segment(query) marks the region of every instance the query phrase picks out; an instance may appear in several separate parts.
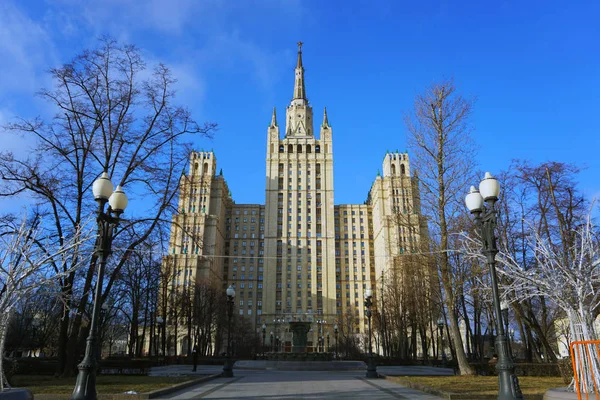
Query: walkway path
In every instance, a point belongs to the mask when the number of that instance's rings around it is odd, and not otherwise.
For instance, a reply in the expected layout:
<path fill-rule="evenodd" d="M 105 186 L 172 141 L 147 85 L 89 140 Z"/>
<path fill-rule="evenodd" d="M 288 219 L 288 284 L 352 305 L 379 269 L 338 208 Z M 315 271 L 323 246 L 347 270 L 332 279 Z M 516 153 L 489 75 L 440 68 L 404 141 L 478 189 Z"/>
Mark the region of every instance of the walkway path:
<path fill-rule="evenodd" d="M 378 366 L 377 371 L 382 374 L 392 376 L 449 376 L 455 374 L 451 368 L 440 368 L 424 366 Z M 191 373 L 192 365 L 168 365 L 170 366 L 153 367 L 148 375 L 153 376 L 173 376 L 196 375 L 209 375 L 220 374 L 222 371 L 222 365 L 197 365 L 197 372 Z M 253 372 L 253 370 L 264 372 L 265 368 L 246 366 L 241 366 L 242 361 L 237 361 L 234 367 L 234 374 L 242 373 L 244 374 Z M 362 370 L 346 371 L 338 371 L 345 373 L 350 373 L 354 376 L 361 376 L 364 371 L 364 366 Z M 313 371 L 322 374 L 329 374 L 335 371 Z M 301 371 L 288 371 L 290 373 L 299 372 Z"/>
<path fill-rule="evenodd" d="M 399 385 L 384 379 L 364 379 L 364 373 L 356 371 L 274 371 L 234 370 L 235 378 L 218 378 L 161 398 L 162 399 L 316 399 L 382 399 L 440 400 L 440 397 L 434 396 Z"/>

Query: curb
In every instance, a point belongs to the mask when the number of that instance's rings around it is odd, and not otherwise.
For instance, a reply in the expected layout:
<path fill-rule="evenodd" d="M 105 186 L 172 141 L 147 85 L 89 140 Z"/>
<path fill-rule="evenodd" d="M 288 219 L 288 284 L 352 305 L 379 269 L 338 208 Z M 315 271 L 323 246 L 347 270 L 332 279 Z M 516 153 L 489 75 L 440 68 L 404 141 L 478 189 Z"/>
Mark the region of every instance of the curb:
<path fill-rule="evenodd" d="M 167 395 L 178 391 L 195 385 L 201 383 L 206 382 L 221 376 L 221 374 L 216 374 L 214 375 L 204 376 L 204 377 L 189 381 L 178 384 L 167 388 L 155 390 L 155 391 L 147 393 L 147 399 L 157 398 L 158 396 Z"/>
<path fill-rule="evenodd" d="M 170 394 L 207 381 L 220 377 L 220 373 L 215 375 L 210 375 L 188 381 L 172 386 L 146 393 L 132 394 L 116 393 L 118 394 L 98 394 L 98 400 L 141 400 L 157 398 L 157 397 Z M 36 394 L 34 398 L 37 400 L 65 400 L 65 394 Z"/>
<path fill-rule="evenodd" d="M 457 393 L 447 392 L 434 388 L 404 379 L 400 376 L 390 376 L 379 374 L 380 377 L 387 380 L 392 380 L 410 388 L 434 395 L 441 397 L 447 400 L 496 400 L 498 395 L 485 395 L 470 393 Z M 543 395 L 525 395 L 525 399 L 530 400 L 543 400 Z"/>
<path fill-rule="evenodd" d="M 424 385 L 418 384 L 408 380 L 402 379 L 402 377 L 396 376 L 390 376 L 382 374 L 378 374 L 380 378 L 393 381 L 401 384 L 410 388 L 434 395 L 439 396 L 445 399 L 450 400 L 457 399 L 457 397 L 452 397 L 452 393 L 445 392 L 438 389 L 433 388 Z M 478 399 L 484 400 L 483 398 L 479 397 Z"/>

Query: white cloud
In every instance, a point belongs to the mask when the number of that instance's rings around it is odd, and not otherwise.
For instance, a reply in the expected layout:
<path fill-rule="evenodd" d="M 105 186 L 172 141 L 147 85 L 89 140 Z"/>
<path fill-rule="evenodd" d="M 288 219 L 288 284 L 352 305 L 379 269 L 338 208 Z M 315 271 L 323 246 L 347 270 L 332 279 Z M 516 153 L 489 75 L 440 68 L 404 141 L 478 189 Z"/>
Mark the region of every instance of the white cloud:
<path fill-rule="evenodd" d="M 187 34 L 189 30 L 202 30 L 210 32 L 227 30 L 237 22 L 245 19 L 254 20 L 259 23 L 282 23 L 281 19 L 288 20 L 297 20 L 305 15 L 301 0 L 263 0 L 258 2 L 207 0 L 105 0 L 98 2 L 81 2 L 77 0 L 62 0 L 59 4 L 64 7 L 70 7 L 72 12 L 77 12 L 81 15 L 87 26 L 93 27 L 96 32 L 104 33 L 109 32 L 118 36 L 123 32 L 140 29 L 160 32 L 172 35 L 178 35 Z M 273 16 L 279 17 L 274 20 Z"/>
<path fill-rule="evenodd" d="M 170 64 L 169 67 L 173 75 L 177 80 L 174 86 L 177 92 L 177 103 L 182 104 L 187 104 L 191 106 L 194 104 L 201 106 L 205 98 L 206 84 L 197 70 L 192 64 Z"/>
<path fill-rule="evenodd" d="M 298 0 L 263 0 L 257 3 L 229 2 L 218 0 L 152 0 L 148 1 L 132 0 L 106 0 L 99 2 L 81 2 L 77 0 L 59 0 L 48 3 L 44 19 L 47 26 L 64 36 L 80 36 L 80 48 L 93 47 L 95 38 L 101 35 L 110 34 L 122 43 L 136 43 L 136 39 L 147 34 L 172 42 L 166 52 L 150 54 L 156 49 L 143 48 L 144 54 L 152 59 L 159 59 L 171 67 L 179 82 L 177 86 L 182 98 L 187 98 L 186 92 L 193 90 L 203 94 L 205 86 L 200 75 L 203 68 L 218 65 L 245 73 L 254 78 L 267 94 L 271 94 L 281 74 L 278 63 L 292 55 L 290 49 L 280 53 L 271 52 L 254 39 L 253 31 L 259 25 L 266 23 L 286 29 L 295 29 L 305 14 L 302 2 Z M 176 54 L 186 46 L 192 47 L 187 54 Z M 185 65 L 180 62 L 185 56 Z M 143 47 L 145 43 L 137 42 Z"/>
<path fill-rule="evenodd" d="M 165 1 L 161 0 L 140 1 L 136 0 L 107 0 L 99 2 L 68 2 L 78 8 L 88 26 L 93 27 L 97 34 L 109 32 L 119 36 L 123 32 L 138 29 L 148 29 L 170 34 L 182 34 L 187 25 L 198 22 L 202 23 L 204 18 L 210 18 L 212 11 L 221 7 L 224 2 L 214 1 L 174 0 Z"/>
<path fill-rule="evenodd" d="M 282 52 L 272 52 L 248 38 L 244 37 L 239 31 L 221 33 L 213 36 L 197 54 L 197 61 L 203 65 L 217 65 L 223 68 L 239 71 L 255 78 L 265 92 L 270 93 L 281 76 L 282 72 L 280 65 L 282 59 L 291 57 L 291 52 L 289 49 Z"/>
<path fill-rule="evenodd" d="M 97 36 L 110 34 L 122 43 L 139 43 L 150 72 L 153 64 L 163 62 L 169 66 L 177 80 L 178 102 L 197 108 L 202 106 L 209 84 L 203 77 L 203 71 L 214 67 L 230 69 L 229 73 L 240 73 L 255 81 L 267 96 L 271 96 L 283 72 L 280 67 L 282 61 L 293 58 L 293 48 L 278 52 L 260 44 L 253 33 L 256 27 L 268 21 L 274 27 L 294 30 L 305 15 L 302 2 L 298 0 L 264 0 L 258 3 L 228 2 L 217 0 L 149 0 L 106 0 L 99 2 L 81 2 L 77 0 L 55 0 L 42 5 L 39 22 L 27 15 L 27 8 L 14 0 L 0 1 L 0 59 L 5 61 L 0 64 L 0 99 L 5 115 L 37 115 L 51 107 L 33 96 L 40 88 L 53 85 L 46 69 L 59 65 L 84 49 L 97 46 Z M 11 104 L 8 100 L 16 92 L 28 97 L 20 104 Z M 145 43 L 146 35 L 164 40 L 171 45 Z"/>
<path fill-rule="evenodd" d="M 32 94 L 45 83 L 45 71 L 56 59 L 55 47 L 50 37 L 42 25 L 34 21 L 22 12 L 9 1 L 2 1 L 0 5 L 0 61 L 0 93 L 18 92 Z"/>

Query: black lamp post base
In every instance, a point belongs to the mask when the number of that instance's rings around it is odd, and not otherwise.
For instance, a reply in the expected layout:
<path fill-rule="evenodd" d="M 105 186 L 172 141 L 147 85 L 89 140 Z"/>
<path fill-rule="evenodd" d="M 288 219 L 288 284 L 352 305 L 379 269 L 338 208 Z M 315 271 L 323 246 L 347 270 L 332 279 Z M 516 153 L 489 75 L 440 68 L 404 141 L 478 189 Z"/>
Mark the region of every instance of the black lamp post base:
<path fill-rule="evenodd" d="M 499 387 L 498 400 L 523 400 L 524 398 L 520 388 L 517 376 L 513 373 L 506 371 L 499 371 L 498 380 L 499 378 Z"/>
<path fill-rule="evenodd" d="M 232 377 L 234 376 L 233 371 L 233 363 L 231 359 L 227 359 L 225 362 L 223 369 L 222 376 L 225 377 Z"/>
<path fill-rule="evenodd" d="M 375 378 L 379 378 L 376 367 L 377 368 L 375 360 L 372 356 L 369 356 L 367 365 L 366 378 L 372 379 Z"/>
<path fill-rule="evenodd" d="M 77 378 L 76 384 L 70 400 L 97 400 L 96 383 L 96 370 L 93 366 L 88 363 L 83 362 L 78 366 L 79 370 Z"/>

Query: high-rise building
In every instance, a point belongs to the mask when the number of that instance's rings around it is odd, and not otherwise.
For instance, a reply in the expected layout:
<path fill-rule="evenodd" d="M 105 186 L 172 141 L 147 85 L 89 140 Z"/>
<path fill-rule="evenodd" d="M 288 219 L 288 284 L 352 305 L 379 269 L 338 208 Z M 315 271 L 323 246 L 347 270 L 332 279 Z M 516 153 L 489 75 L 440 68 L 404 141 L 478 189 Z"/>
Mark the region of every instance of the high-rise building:
<path fill-rule="evenodd" d="M 164 268 L 168 268 L 171 288 L 191 288 L 199 281 L 219 282 L 224 288 L 232 284 L 236 291 L 235 316 L 247 318 L 257 331 L 265 323 L 267 332 L 276 332 L 275 344 L 283 351 L 290 351 L 292 337 L 285 325 L 292 321 L 312 322 L 314 326 L 308 337 L 309 350 L 323 343 L 326 333 L 332 334 L 335 323 L 348 334 L 365 333 L 364 291 L 370 286 L 377 294 L 377 286 L 391 271 L 401 269 L 405 255 L 418 253 L 425 246 L 426 226 L 421 216 L 417 179 L 411 173 L 408 153 L 390 152 L 385 154 L 382 171 L 375 179 L 364 204 L 334 204 L 333 130 L 325 108 L 317 137 L 314 128 L 313 111 L 307 96 L 301 46 L 299 42 L 292 101 L 286 108 L 283 138 L 274 108 L 267 132 L 266 161 L 266 204 L 235 204 L 221 173 L 217 173 L 217 162 L 214 152 L 195 152 L 191 154 L 188 173 L 182 176 L 179 200 L 179 213 L 173 216 L 169 254 L 165 259 Z M 186 331 L 181 329 L 178 352 L 186 352 Z"/>

